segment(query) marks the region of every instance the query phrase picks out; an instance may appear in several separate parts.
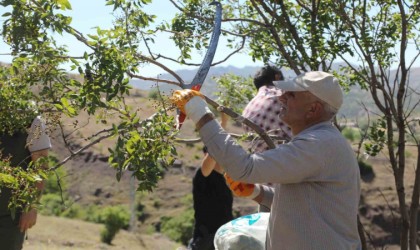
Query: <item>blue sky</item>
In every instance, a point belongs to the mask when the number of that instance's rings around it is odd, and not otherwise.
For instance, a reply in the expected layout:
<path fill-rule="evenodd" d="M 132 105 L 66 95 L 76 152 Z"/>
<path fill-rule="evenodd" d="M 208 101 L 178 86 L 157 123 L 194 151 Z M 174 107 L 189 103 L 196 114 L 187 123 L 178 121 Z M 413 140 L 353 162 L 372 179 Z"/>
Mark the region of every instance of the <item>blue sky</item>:
<path fill-rule="evenodd" d="M 104 29 L 112 26 L 112 13 L 113 9 L 112 6 L 104 6 L 104 0 L 93 0 L 85 1 L 79 0 L 72 2 L 73 13 L 74 13 L 72 25 L 75 28 L 85 34 L 92 33 L 96 33 L 93 27 L 98 26 Z M 166 17 L 168 20 L 173 17 L 176 11 L 177 11 L 169 1 L 155 0 L 152 4 L 144 6 L 144 11 L 150 14 L 155 14 L 158 18 L 162 16 Z M 156 38 L 153 47 L 156 48 L 155 52 L 159 52 L 175 59 L 178 55 L 178 50 L 170 45 L 168 43 L 169 39 L 167 35 L 162 35 Z M 161 69 L 152 65 L 146 67 L 146 71 L 151 73 L 147 75 L 152 75 L 161 73 Z M 186 66 L 179 65 L 163 59 L 161 62 L 173 69 L 185 68 Z M 76 52 L 76 54 L 84 53 L 83 52 L 85 48 L 76 48 L 70 50 Z M 193 61 L 198 63 L 202 60 L 197 54 Z M 157 19 L 156 24 L 160 23 L 163 19 Z M 222 53 L 222 51 L 218 51 L 218 55 Z M 172 48 L 174 49 L 167 49 Z"/>
<path fill-rule="evenodd" d="M 84 34 L 89 34 L 96 33 L 92 28 L 98 26 L 105 29 L 112 25 L 112 6 L 104 6 L 105 0 L 70 0 L 73 9 L 65 14 L 73 16 L 72 26 Z M 152 13 L 159 17 L 164 17 L 168 20 L 173 17 L 176 11 L 175 7 L 167 0 L 156 0 L 150 5 L 146 5 L 145 9 L 147 13 Z M 61 36 L 57 34 L 56 37 L 59 43 L 68 45 L 71 56 L 81 56 L 86 48 L 72 37 L 68 35 Z M 246 66 L 258 66 L 262 64 L 261 62 L 254 63 L 248 55 L 244 54 L 240 54 L 232 57 L 226 62 L 219 66 L 225 66 L 232 65 L 240 68 Z M 154 47 L 164 52 L 168 56 L 174 58 L 178 56 L 178 51 L 176 48 L 172 49 L 173 45 L 168 45 L 168 37 L 162 36 L 155 39 L 155 43 Z M 219 43 L 214 62 L 224 58 L 231 50 L 227 49 L 222 38 Z M 156 66 L 147 66 L 142 70 L 143 75 L 152 77 L 164 72 Z M 7 62 L 11 62 L 11 57 L 3 55 L 9 52 L 7 45 L 0 41 L 0 61 Z M 161 60 L 163 64 L 174 70 L 185 68 L 192 68 L 185 66 L 179 65 L 166 60 Z M 204 54 L 195 54 L 190 62 L 199 63 L 203 60 Z M 412 56 L 416 54 L 413 48 L 406 56 Z M 5 8 L 0 7 L 0 15 L 5 12 Z M 0 16 L 0 23 L 6 18 Z M 420 60 L 418 60 L 416 66 L 420 66 Z M 161 19 L 156 22 L 160 23 Z"/>
<path fill-rule="evenodd" d="M 93 27 L 98 26 L 104 29 L 111 27 L 113 18 L 112 15 L 113 6 L 104 6 L 105 0 L 71 0 L 72 10 L 64 14 L 69 15 L 73 18 L 71 26 L 84 34 L 95 34 L 96 32 Z M 164 16 L 168 20 L 175 15 L 176 9 L 169 1 L 155 0 L 152 4 L 144 6 L 147 13 L 152 13 L 159 17 Z M 57 34 L 55 37 L 59 43 L 68 45 L 71 56 L 82 56 L 86 48 L 80 44 L 77 40 L 69 35 L 62 36 Z M 234 65 L 240 68 L 251 65 L 255 66 L 262 65 L 262 63 L 255 63 L 246 55 L 237 55 L 232 57 L 226 62 L 219 65 L 222 66 Z M 168 49 L 174 46 L 168 44 L 169 37 L 162 36 L 155 39 L 155 48 L 166 48 L 162 51 L 166 54 L 164 55 L 174 58 L 178 56 L 178 51 L 175 47 L 173 50 Z M 152 65 L 144 67 L 142 71 L 145 76 L 153 77 L 160 73 L 164 73 L 161 69 Z M 219 43 L 214 62 L 223 59 L 230 51 L 223 46 L 223 39 Z M 7 62 L 11 62 L 11 57 L 2 55 L 1 54 L 9 53 L 7 45 L 0 41 L 0 61 Z M 163 64 L 173 70 L 185 68 L 195 69 L 193 67 L 184 66 L 165 60 L 161 60 Z M 195 54 L 190 62 L 199 63 L 203 60 L 204 54 Z M 4 8 L 0 6 L 0 15 L 5 12 Z M 5 17 L 0 17 L 0 21 L 4 21 Z M 162 22 L 158 19 L 156 23 Z"/>

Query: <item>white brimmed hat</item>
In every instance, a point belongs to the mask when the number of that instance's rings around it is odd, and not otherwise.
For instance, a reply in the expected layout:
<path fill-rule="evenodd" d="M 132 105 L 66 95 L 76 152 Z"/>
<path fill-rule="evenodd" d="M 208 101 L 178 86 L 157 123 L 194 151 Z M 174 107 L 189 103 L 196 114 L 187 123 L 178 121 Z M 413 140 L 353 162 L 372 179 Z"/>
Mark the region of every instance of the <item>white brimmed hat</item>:
<path fill-rule="evenodd" d="M 337 78 L 336 78 L 331 74 L 325 72 L 319 71 L 313 71 L 311 72 L 306 72 L 300 75 L 295 78 L 290 80 L 280 81 L 273 81 L 273 84 L 278 88 L 284 91 L 308 91 L 317 97 L 331 106 L 339 110 L 343 102 L 343 94 Z"/>

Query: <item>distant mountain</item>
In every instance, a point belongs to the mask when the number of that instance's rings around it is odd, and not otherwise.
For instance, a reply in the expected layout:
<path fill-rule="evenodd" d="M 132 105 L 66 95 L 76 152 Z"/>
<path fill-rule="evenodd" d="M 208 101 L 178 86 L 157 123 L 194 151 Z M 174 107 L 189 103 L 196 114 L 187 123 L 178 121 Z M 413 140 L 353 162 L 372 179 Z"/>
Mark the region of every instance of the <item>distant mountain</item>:
<path fill-rule="evenodd" d="M 365 117 L 365 112 L 362 103 L 369 108 L 374 108 L 375 106 L 370 94 L 366 90 L 361 90 L 359 86 L 355 86 L 344 96 L 344 104 L 341 110 L 340 114 L 349 119 L 353 119 L 356 117 Z M 211 67 L 208 75 L 202 89 L 203 93 L 211 98 L 215 97 L 214 93 L 218 91 L 216 82 L 211 77 L 220 76 L 229 73 L 245 77 L 252 76 L 259 70 L 260 66 L 248 66 L 240 68 L 233 66 L 228 66 L 224 67 L 220 66 Z M 410 79 L 408 87 L 419 93 L 420 91 L 420 68 L 412 68 L 410 72 Z M 148 91 L 156 88 L 156 83 L 154 82 L 139 80 L 130 80 L 130 84 L 135 88 Z M 199 67 L 195 69 L 186 69 L 175 71 L 185 82 L 191 82 Z M 171 84 L 161 83 L 158 86 L 163 93 L 168 94 L 171 90 L 179 88 L 176 86 Z M 286 79 L 296 76 L 291 69 L 282 69 L 284 75 Z M 168 74 L 162 74 L 158 78 L 171 80 L 175 80 L 175 78 Z M 411 106 L 418 101 L 418 95 L 412 95 Z M 338 64 L 334 64 L 332 69 L 337 69 L 342 66 Z M 417 106 L 417 112 L 420 116 L 420 108 Z M 8 65 L 8 64 L 0 62 L 0 66 Z M 391 75 L 395 75 L 395 71 L 391 71 Z"/>
<path fill-rule="evenodd" d="M 218 67 L 211 67 L 209 71 L 208 75 L 203 85 L 202 92 L 206 95 L 210 97 L 214 97 L 214 93 L 217 92 L 217 83 L 211 78 L 220 76 L 228 73 L 244 77 L 252 77 L 260 68 L 260 66 L 248 66 L 240 68 L 233 66 L 222 67 L 216 66 Z M 151 90 L 156 88 L 157 84 L 155 82 L 145 81 L 136 79 L 129 82 L 133 87 L 138 88 L 144 90 Z M 187 83 L 192 81 L 198 69 L 183 69 L 175 72 Z M 171 84 L 161 83 L 159 85 L 160 90 L 164 93 L 169 93 L 171 90 L 180 89 L 176 86 Z M 295 75 L 292 70 L 283 70 L 284 78 L 289 78 Z M 169 74 L 163 74 L 158 77 L 163 79 L 172 80 L 176 80 L 173 76 Z"/>
<path fill-rule="evenodd" d="M 230 73 L 233 74 L 245 77 L 253 76 L 260 67 L 253 67 L 249 66 L 240 68 L 233 66 L 228 66 L 226 67 L 211 67 L 209 71 L 208 75 L 203 85 L 202 92 L 209 96 L 214 97 L 213 93 L 217 91 L 217 83 L 211 78 L 215 77 Z M 154 82 L 140 80 L 136 79 L 137 80 L 131 80 L 130 83 L 133 87 L 138 88 L 144 90 L 151 90 L 157 87 L 157 84 Z M 192 81 L 198 69 L 183 69 L 175 72 L 187 83 Z M 165 93 L 170 91 L 174 89 L 180 89 L 176 86 L 171 84 L 159 83 L 159 87 L 161 91 Z M 168 74 L 163 74 L 158 77 L 162 79 L 172 80 L 176 80 L 172 75 Z"/>
<path fill-rule="evenodd" d="M 362 104 L 371 109 L 375 108 L 374 102 L 371 98 L 370 93 L 364 90 L 361 90 L 359 86 L 355 86 L 344 96 L 344 103 L 340 112 L 340 116 L 344 116 L 348 119 L 354 119 L 357 117 L 365 117 L 365 112 L 363 107 L 362 109 Z M 253 67 L 251 66 L 240 68 L 234 66 L 220 67 L 211 67 L 202 89 L 202 92 L 209 97 L 214 98 L 214 93 L 217 92 L 217 85 L 211 77 L 220 76 L 229 73 L 245 77 L 252 76 L 259 70 L 260 66 Z M 413 68 L 410 73 L 410 87 L 419 91 L 420 85 L 420 68 Z M 134 87 L 144 90 L 151 90 L 156 88 L 156 83 L 152 83 L 148 81 L 137 80 L 133 80 L 129 83 Z M 186 82 L 191 82 L 198 69 L 184 69 L 175 72 Z M 167 94 L 174 89 L 180 89 L 176 86 L 171 84 L 161 83 L 158 86 L 163 93 Z M 296 76 L 292 70 L 286 70 L 282 69 L 283 73 L 286 79 Z M 162 79 L 175 80 L 175 78 L 168 74 L 163 74 L 159 77 Z M 332 68 L 337 69 L 342 65 L 336 64 Z M 395 74 L 393 71 L 391 74 Z M 414 103 L 417 100 L 413 100 Z"/>

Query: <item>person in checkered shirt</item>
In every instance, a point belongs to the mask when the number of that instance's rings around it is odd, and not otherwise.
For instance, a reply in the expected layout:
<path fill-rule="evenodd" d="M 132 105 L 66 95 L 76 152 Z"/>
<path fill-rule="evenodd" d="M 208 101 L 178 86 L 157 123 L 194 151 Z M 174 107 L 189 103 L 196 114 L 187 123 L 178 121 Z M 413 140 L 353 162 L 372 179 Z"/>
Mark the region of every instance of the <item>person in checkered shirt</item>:
<path fill-rule="evenodd" d="M 270 65 L 267 65 L 263 67 L 255 74 L 253 82 L 258 92 L 254 98 L 249 102 L 243 111 L 242 116 L 250 120 L 261 127 L 267 134 L 271 135 L 278 136 L 284 140 L 289 140 L 291 135 L 291 130 L 282 120 L 279 115 L 282 107 L 279 97 L 282 93 L 282 91 L 274 87 L 273 81 L 284 80 L 282 72 L 274 66 Z M 259 137 L 252 141 L 250 147 L 250 151 L 254 153 L 261 152 L 268 149 L 268 145 Z M 245 125 L 244 126 L 245 132 L 250 133 L 256 133 L 252 129 Z"/>
<path fill-rule="evenodd" d="M 279 136 L 282 140 L 274 140 L 277 145 L 283 140 L 289 141 L 291 136 L 291 129 L 284 123 L 280 117 L 280 114 L 282 107 L 279 97 L 284 92 L 274 87 L 273 81 L 284 80 L 284 76 L 280 70 L 274 66 L 270 65 L 266 65 L 259 70 L 254 76 L 253 83 L 258 91 L 256 95 L 247 105 L 243 111 L 242 116 L 250 120 L 262 128 L 269 135 Z M 257 137 L 251 142 L 249 150 L 253 153 L 258 153 L 269 149 L 268 145 L 259 137 Z M 260 205 L 258 209 L 261 212 L 270 212 L 269 208 Z M 255 133 L 252 129 L 245 125 L 243 125 L 245 132 L 250 133 Z M 266 184 L 271 186 L 270 182 Z"/>

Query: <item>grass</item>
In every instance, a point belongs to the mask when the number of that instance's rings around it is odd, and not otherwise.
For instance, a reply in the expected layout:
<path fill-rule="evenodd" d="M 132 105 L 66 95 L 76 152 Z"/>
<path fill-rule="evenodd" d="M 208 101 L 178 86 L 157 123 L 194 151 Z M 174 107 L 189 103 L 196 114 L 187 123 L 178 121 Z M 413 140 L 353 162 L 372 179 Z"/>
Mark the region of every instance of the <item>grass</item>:
<path fill-rule="evenodd" d="M 104 225 L 75 220 L 55 217 L 44 216 L 40 215 L 36 226 L 29 230 L 28 237 L 24 244 L 23 250 L 58 250 L 71 249 L 75 250 L 80 249 L 136 249 L 141 250 L 146 249 L 167 250 L 176 249 L 180 245 L 171 241 L 165 236 L 158 234 L 151 234 L 151 235 L 132 233 L 122 230 L 118 233 L 113 241 L 112 245 L 103 244 L 100 240 L 100 231 Z"/>

